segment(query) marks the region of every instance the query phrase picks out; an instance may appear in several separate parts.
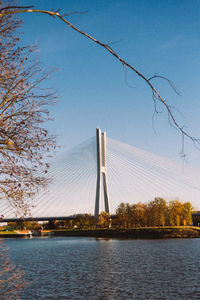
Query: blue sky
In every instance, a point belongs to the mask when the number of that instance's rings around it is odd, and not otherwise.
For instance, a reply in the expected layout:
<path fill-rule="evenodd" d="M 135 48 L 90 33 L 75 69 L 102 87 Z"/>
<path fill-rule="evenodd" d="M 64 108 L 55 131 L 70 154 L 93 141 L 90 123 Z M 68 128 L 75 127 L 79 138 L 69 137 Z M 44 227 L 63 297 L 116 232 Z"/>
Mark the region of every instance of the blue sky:
<path fill-rule="evenodd" d="M 21 29 L 24 33 L 21 40 L 25 44 L 37 44 L 39 51 L 39 57 L 46 69 L 55 67 L 59 70 L 53 74 L 47 84 L 57 90 L 58 102 L 56 106 L 50 109 L 55 120 L 49 126 L 50 130 L 58 135 L 58 143 L 63 149 L 67 149 L 94 135 L 96 127 L 100 127 L 107 132 L 108 136 L 151 152 L 176 160 L 180 160 L 179 155 L 181 147 L 181 137 L 178 132 L 169 126 L 166 113 L 159 114 L 154 120 L 155 132 L 152 126 L 152 115 L 154 110 L 151 92 L 147 85 L 134 74 L 128 71 L 127 76 L 128 83 L 135 88 L 127 87 L 124 70 L 120 63 L 103 49 L 80 35 L 60 21 L 45 15 L 28 13 L 20 16 L 25 21 Z M 175 114 L 180 122 L 187 127 L 189 132 L 195 136 L 200 137 L 199 115 L 200 111 L 199 79 L 200 67 L 200 2 L 196 0 L 188 1 L 118 0 L 99 1 L 85 0 L 60 0 L 55 1 L 51 0 L 24 1 L 17 1 L 23 5 L 33 5 L 37 8 L 49 10 L 60 8 L 62 13 L 69 13 L 73 11 L 88 11 L 82 15 L 73 15 L 68 18 L 72 23 L 103 42 L 109 42 L 119 55 L 148 77 L 156 73 L 167 77 L 174 82 L 182 96 L 177 96 L 165 82 L 157 81 L 156 85 L 161 93 L 177 110 Z M 185 149 L 188 161 L 192 164 L 200 168 L 200 152 L 196 150 L 190 142 L 186 141 Z"/>

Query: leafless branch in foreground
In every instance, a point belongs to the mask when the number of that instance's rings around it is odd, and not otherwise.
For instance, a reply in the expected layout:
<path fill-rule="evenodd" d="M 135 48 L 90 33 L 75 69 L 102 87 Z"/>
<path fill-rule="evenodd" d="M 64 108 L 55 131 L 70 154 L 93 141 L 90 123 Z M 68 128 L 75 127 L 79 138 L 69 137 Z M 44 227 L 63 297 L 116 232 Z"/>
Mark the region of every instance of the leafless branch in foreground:
<path fill-rule="evenodd" d="M 46 160 L 53 150 L 55 146 L 55 138 L 48 133 L 44 126 L 45 122 L 50 120 L 48 106 L 54 102 L 55 95 L 51 90 L 42 88 L 41 84 L 50 74 L 43 71 L 35 61 L 34 48 L 30 47 L 19 47 L 19 39 L 16 30 L 20 25 L 20 21 L 13 18 L 13 15 L 5 15 L 0 18 L 0 199 L 7 199 L 10 204 L 10 208 L 19 214 L 18 216 L 30 215 L 30 209 L 27 200 L 46 184 L 45 174 L 48 168 Z M 2 7 L 1 12 L 7 10 Z M 0 8 L 3 2 L 0 1 Z M 13 5 L 10 9 L 14 9 Z"/>
<path fill-rule="evenodd" d="M 13 299 L 20 299 L 20 293 L 23 287 L 25 287 L 27 284 L 24 279 L 24 273 L 18 266 L 18 268 L 11 263 L 8 253 L 8 249 L 4 245 L 2 240 L 0 240 L 0 299 L 4 300 Z"/>
<path fill-rule="evenodd" d="M 176 89 L 171 81 L 164 77 L 159 75 L 155 75 L 150 78 L 148 78 L 139 71 L 125 60 L 120 57 L 109 45 L 98 40 L 75 26 L 65 18 L 64 19 L 65 14 L 61 14 L 58 12 L 36 9 L 31 9 L 24 7 L 12 7 L 7 6 L 0 10 L 0 17 L 11 14 L 28 13 L 37 13 L 46 14 L 54 18 L 58 18 L 66 24 L 71 28 L 80 34 L 89 39 L 106 50 L 122 64 L 122 66 L 125 66 L 146 82 L 152 92 L 152 96 L 154 101 L 155 112 L 158 112 L 156 108 L 156 103 L 159 102 L 163 105 L 168 115 L 168 119 L 169 119 L 171 124 L 179 131 L 184 138 L 188 138 L 190 140 L 195 144 L 200 142 L 200 139 L 193 136 L 185 130 L 183 126 L 180 125 L 175 116 L 170 106 L 165 98 L 161 96 L 161 95 L 151 81 L 154 79 L 161 79 L 166 80 L 175 91 L 177 93 Z"/>

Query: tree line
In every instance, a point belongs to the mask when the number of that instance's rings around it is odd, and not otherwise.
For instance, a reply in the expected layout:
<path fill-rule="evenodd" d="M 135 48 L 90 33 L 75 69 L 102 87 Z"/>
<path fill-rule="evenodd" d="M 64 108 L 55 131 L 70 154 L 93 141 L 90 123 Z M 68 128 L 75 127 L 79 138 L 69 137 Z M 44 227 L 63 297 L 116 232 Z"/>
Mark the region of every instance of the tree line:
<path fill-rule="evenodd" d="M 116 210 L 116 214 L 111 216 L 105 212 L 101 212 L 98 218 L 96 218 L 90 214 L 80 214 L 73 217 L 72 219 L 59 221 L 52 221 L 41 224 L 38 224 L 38 222 L 27 222 L 21 221 L 17 223 L 10 223 L 8 227 L 20 229 L 38 230 L 45 229 L 85 229 L 108 228 L 120 228 L 125 229 L 129 228 L 146 227 L 175 226 L 181 226 L 192 225 L 192 206 L 190 202 L 183 203 L 177 200 L 173 200 L 168 202 L 164 199 L 158 197 L 146 204 L 140 202 L 136 204 L 121 203 Z"/>
<path fill-rule="evenodd" d="M 116 211 L 116 219 L 114 222 L 118 226 L 123 228 L 144 227 L 174 226 L 187 225 L 192 225 L 192 206 L 190 202 L 183 203 L 177 200 L 173 200 L 168 203 L 165 199 L 157 197 L 152 202 L 151 200 L 148 204 L 144 204 L 140 202 L 136 204 L 122 203 L 119 205 Z"/>

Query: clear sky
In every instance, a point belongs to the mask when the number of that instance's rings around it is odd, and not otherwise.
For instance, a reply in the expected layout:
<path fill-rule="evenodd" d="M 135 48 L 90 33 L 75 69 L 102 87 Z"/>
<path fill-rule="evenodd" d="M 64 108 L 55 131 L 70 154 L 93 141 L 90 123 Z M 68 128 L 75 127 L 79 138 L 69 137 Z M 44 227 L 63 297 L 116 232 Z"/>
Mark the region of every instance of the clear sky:
<path fill-rule="evenodd" d="M 51 110 L 54 120 L 50 126 L 50 130 L 58 135 L 58 143 L 63 149 L 67 149 L 94 135 L 96 127 L 100 127 L 107 132 L 108 136 L 139 148 L 176 160 L 180 160 L 179 155 L 181 147 L 181 137 L 178 132 L 169 126 L 166 113 L 157 115 L 154 120 L 155 133 L 152 126 L 152 115 L 154 110 L 151 92 L 145 83 L 132 73 L 128 71 L 127 76 L 128 83 L 135 88 L 128 87 L 125 79 L 125 75 L 122 65 L 102 48 L 94 44 L 74 31 L 59 20 L 45 15 L 28 13 L 30 14 L 21 14 L 24 24 L 21 29 L 24 33 L 21 41 L 26 44 L 34 44 L 38 46 L 40 58 L 46 68 L 56 67 L 58 71 L 53 74 L 47 84 L 57 90 L 58 102 Z M 171 104 L 177 108 L 176 115 L 181 124 L 188 126 L 188 130 L 192 135 L 200 137 L 199 129 L 200 95 L 200 0 L 194 0 L 167 0 L 163 1 L 153 0 L 56 0 L 23 0 L 18 2 L 23 5 L 35 5 L 35 7 L 48 10 L 60 8 L 62 13 L 69 13 L 73 11 L 88 11 L 84 14 L 72 15 L 68 18 L 73 24 L 102 41 L 110 44 L 118 53 L 125 60 L 149 77 L 157 73 L 168 78 L 173 81 L 182 96 L 177 96 L 165 82 L 157 81 L 157 86 L 160 92 Z M 188 161 L 193 165 L 200 167 L 200 152 L 196 150 L 190 142 L 186 142 L 186 152 Z"/>

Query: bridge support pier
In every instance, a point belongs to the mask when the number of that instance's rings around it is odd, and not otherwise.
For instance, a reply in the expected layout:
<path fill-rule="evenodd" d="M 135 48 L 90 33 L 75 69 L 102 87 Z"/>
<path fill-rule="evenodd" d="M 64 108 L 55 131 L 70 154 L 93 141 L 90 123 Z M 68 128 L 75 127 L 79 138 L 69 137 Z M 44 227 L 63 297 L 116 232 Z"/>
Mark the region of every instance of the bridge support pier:
<path fill-rule="evenodd" d="M 108 214 L 109 212 L 108 192 L 107 181 L 107 175 L 106 156 L 106 132 L 102 132 L 98 127 L 96 130 L 96 136 L 97 156 L 97 177 L 96 190 L 95 209 L 95 217 L 98 217 L 99 213 L 99 207 L 101 196 L 101 185 L 103 179 L 103 186 L 104 200 L 105 210 Z"/>

